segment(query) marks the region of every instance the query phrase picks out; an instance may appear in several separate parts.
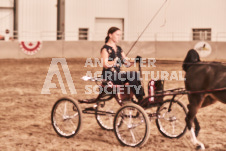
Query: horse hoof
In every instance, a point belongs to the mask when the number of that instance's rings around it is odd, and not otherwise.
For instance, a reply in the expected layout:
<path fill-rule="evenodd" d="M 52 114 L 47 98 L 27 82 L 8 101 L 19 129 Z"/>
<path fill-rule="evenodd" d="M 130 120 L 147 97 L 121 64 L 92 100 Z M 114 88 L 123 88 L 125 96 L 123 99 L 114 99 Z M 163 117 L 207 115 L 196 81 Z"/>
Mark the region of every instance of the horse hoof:
<path fill-rule="evenodd" d="M 198 145 L 197 147 L 196 145 L 196 150 L 205 150 L 205 149 L 204 145 Z"/>

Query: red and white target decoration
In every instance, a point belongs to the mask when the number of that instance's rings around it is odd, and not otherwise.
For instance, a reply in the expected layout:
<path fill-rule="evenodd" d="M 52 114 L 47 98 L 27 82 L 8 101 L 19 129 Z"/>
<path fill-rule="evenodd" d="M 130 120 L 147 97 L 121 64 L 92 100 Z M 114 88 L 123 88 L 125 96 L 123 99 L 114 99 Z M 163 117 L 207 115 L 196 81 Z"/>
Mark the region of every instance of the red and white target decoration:
<path fill-rule="evenodd" d="M 41 48 L 42 43 L 39 41 L 21 41 L 20 44 L 20 46 L 23 52 L 28 55 L 33 55 L 37 53 Z"/>

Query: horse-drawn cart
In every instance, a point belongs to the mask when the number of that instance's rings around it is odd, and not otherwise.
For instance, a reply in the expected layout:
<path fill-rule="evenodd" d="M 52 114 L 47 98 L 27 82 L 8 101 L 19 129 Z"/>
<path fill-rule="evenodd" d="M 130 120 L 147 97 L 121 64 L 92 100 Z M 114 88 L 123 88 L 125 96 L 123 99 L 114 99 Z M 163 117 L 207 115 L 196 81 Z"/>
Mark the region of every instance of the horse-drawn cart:
<path fill-rule="evenodd" d="M 62 98 L 57 101 L 53 107 L 51 117 L 53 127 L 58 135 L 69 138 L 77 134 L 80 129 L 82 121 L 82 113 L 91 114 L 95 114 L 96 119 L 101 128 L 108 130 L 113 130 L 117 138 L 121 144 L 134 147 L 143 145 L 148 139 L 150 135 L 150 120 L 155 118 L 157 127 L 162 135 L 169 138 L 179 138 L 185 133 L 187 128 L 191 131 L 192 141 L 198 148 L 205 149 L 204 145 L 196 139 L 197 138 L 200 128 L 196 115 L 199 108 L 207 106 L 217 101 L 217 100 L 225 103 L 226 90 L 225 79 L 225 75 L 226 69 L 224 65 L 219 63 L 204 63 L 200 62 L 198 54 L 195 50 L 190 50 L 187 55 L 183 64 L 183 68 L 186 72 L 185 79 L 186 77 L 185 87 L 189 89 L 180 88 L 168 90 L 163 89 L 164 82 L 160 80 L 156 81 L 149 81 L 153 83 L 149 85 L 150 94 L 141 101 L 134 101 L 133 97 L 129 94 L 122 94 L 117 91 L 118 85 L 114 85 L 111 81 L 107 81 L 97 78 L 86 77 L 82 80 L 87 80 L 96 81 L 100 88 L 106 90 L 111 93 L 105 93 L 105 91 L 100 92 L 97 98 L 86 100 L 77 100 L 70 98 Z M 188 109 L 188 114 L 186 109 L 182 103 L 175 98 L 179 95 L 188 95 L 189 102 Z M 83 103 L 94 103 L 97 104 L 93 107 L 82 110 L 79 106 L 78 102 Z M 148 108 L 157 107 L 157 111 L 153 113 L 147 112 Z M 165 99 L 166 96 L 173 96 L 169 99 Z M 193 129 L 192 124 L 194 121 L 195 129 Z M 139 69 L 141 74 L 140 62 L 139 64 Z"/>
<path fill-rule="evenodd" d="M 96 119 L 101 128 L 108 130 L 114 130 L 117 138 L 123 145 L 132 146 L 140 146 L 144 144 L 148 139 L 150 134 L 150 125 L 149 121 L 152 119 L 156 119 L 156 124 L 158 129 L 163 136 L 170 138 L 179 138 L 185 133 L 186 129 L 186 124 L 185 120 L 186 114 L 186 109 L 183 104 L 179 101 L 174 99 L 178 95 L 185 94 L 183 89 L 160 90 L 138 102 L 131 98 L 128 102 L 128 98 L 123 100 L 121 96 L 126 95 L 118 93 L 113 91 L 117 89 L 117 85 L 114 85 L 110 82 L 102 81 L 101 83 L 99 78 L 87 78 L 86 80 L 96 81 L 97 83 L 100 82 L 100 87 L 104 88 L 110 92 L 114 92 L 107 94 L 105 93 L 100 93 L 96 99 L 82 100 L 77 100 L 70 98 L 62 98 L 57 101 L 53 107 L 52 112 L 51 118 L 54 129 L 58 135 L 69 138 L 77 134 L 81 127 L 82 121 L 82 114 L 95 114 Z M 97 104 L 93 107 L 89 107 L 82 110 L 78 104 L 79 102 L 88 104 L 93 103 Z M 156 112 L 152 113 L 147 113 L 146 110 L 153 107 L 157 107 Z M 157 81 L 155 85 L 155 89 L 160 83 L 163 88 L 163 81 Z M 172 96 L 172 98 L 164 100 L 164 96 Z M 114 105 L 113 102 L 117 102 L 118 106 Z"/>

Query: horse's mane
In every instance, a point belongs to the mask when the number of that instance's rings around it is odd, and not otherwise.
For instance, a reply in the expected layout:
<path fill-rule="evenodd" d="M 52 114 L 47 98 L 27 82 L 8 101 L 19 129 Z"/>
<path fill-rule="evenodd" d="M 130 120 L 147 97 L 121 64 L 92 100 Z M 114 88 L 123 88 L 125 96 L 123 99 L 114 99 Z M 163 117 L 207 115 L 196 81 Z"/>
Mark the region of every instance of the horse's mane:
<path fill-rule="evenodd" d="M 187 54 L 183 62 L 183 63 L 182 67 L 184 71 L 187 71 L 189 67 L 198 62 L 200 62 L 200 58 L 199 55 L 196 50 L 192 49 L 190 49 Z"/>

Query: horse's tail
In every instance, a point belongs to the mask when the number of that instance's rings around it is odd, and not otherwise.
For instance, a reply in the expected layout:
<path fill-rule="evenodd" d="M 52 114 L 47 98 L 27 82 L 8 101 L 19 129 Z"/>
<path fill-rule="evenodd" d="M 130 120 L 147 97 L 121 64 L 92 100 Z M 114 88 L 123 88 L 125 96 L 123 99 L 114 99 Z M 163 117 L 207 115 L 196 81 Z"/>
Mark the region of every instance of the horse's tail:
<path fill-rule="evenodd" d="M 187 71 L 190 66 L 197 62 L 200 62 L 200 58 L 199 55 L 196 50 L 192 49 L 190 49 L 187 54 L 183 62 L 183 63 L 182 67 L 184 71 Z"/>

